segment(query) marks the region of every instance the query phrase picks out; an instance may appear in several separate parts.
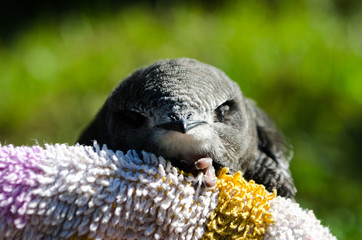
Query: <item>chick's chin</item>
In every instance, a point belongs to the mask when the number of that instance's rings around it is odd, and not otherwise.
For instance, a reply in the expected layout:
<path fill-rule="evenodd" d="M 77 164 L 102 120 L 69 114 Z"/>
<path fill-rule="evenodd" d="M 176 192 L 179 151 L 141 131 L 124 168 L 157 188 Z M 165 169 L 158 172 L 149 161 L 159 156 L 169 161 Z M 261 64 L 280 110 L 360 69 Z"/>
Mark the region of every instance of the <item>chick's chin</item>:
<path fill-rule="evenodd" d="M 175 131 L 170 131 L 162 129 L 158 129 L 152 136 L 152 141 L 157 147 L 157 154 L 158 154 L 171 161 L 175 166 L 179 167 L 184 170 L 189 171 L 195 170 L 195 164 L 199 159 L 204 158 L 210 158 L 213 160 L 219 157 L 217 153 L 220 152 L 219 137 L 215 134 L 206 126 L 202 126 L 192 129 L 186 133 L 183 133 Z"/>

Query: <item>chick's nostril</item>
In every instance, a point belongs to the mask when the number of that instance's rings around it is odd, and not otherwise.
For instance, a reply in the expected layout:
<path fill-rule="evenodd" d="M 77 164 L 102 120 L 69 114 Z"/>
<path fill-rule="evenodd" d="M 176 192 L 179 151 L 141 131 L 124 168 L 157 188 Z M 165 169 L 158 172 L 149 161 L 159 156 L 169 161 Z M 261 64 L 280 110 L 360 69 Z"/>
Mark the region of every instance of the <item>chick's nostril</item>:
<path fill-rule="evenodd" d="M 194 114 L 190 113 L 188 115 L 187 113 L 186 119 L 189 120 L 190 120 L 193 115 Z"/>

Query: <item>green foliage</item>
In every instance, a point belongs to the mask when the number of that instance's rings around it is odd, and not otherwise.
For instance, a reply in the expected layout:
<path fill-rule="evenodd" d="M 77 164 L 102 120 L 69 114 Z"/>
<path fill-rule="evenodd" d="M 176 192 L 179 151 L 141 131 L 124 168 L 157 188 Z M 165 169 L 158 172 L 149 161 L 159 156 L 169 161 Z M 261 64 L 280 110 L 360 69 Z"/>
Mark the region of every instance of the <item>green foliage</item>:
<path fill-rule="evenodd" d="M 294 158 L 291 165 L 298 191 L 298 200 L 304 207 L 313 209 L 339 239 L 358 239 L 362 234 L 362 178 L 360 172 L 362 165 L 359 151 L 362 135 L 362 28 L 362 9 L 356 9 L 348 15 L 341 15 L 333 3 L 326 0 L 289 2 L 271 7 L 268 2 L 256 1 L 242 1 L 215 9 L 206 9 L 196 5 L 176 5 L 151 9 L 145 5 L 127 6 L 116 12 L 100 11 L 96 14 L 81 12 L 69 13 L 59 20 L 43 19 L 33 24 L 30 28 L 19 33 L 10 44 L 0 44 L 0 141 L 4 144 L 33 144 L 36 140 L 49 143 L 64 142 L 74 143 L 81 130 L 94 116 L 116 84 L 135 69 L 159 59 L 187 56 L 219 67 L 240 84 L 245 95 L 255 99 L 262 108 L 268 112 L 280 127 L 294 147 Z"/>

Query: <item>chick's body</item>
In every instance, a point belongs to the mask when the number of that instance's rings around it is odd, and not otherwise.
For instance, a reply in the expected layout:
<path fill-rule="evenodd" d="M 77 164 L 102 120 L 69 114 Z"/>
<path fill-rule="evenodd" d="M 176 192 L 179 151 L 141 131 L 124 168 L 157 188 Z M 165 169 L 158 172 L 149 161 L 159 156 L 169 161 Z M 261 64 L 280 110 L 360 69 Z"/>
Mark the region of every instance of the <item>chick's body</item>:
<path fill-rule="evenodd" d="M 95 119 L 79 138 L 79 144 L 92 144 L 93 139 L 102 144 L 107 144 L 111 149 L 126 151 L 130 149 L 143 150 L 159 155 L 171 160 L 178 167 L 187 171 L 205 171 L 207 185 L 212 185 L 213 168 L 228 167 L 233 172 L 241 170 L 246 178 L 265 185 L 268 190 L 277 189 L 279 195 L 294 198 L 295 190 L 289 170 L 289 158 L 287 149 L 282 135 L 266 115 L 250 100 L 243 96 L 238 85 L 227 77 L 223 72 L 216 68 L 192 59 L 182 58 L 170 60 L 163 60 L 136 71 L 120 83 L 107 100 Z"/>

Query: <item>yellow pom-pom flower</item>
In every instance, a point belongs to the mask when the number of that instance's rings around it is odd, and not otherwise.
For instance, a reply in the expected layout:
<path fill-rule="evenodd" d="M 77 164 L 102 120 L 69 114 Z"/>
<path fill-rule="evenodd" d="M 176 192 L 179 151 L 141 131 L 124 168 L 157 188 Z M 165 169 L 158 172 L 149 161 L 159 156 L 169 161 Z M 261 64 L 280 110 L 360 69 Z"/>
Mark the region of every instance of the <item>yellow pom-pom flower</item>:
<path fill-rule="evenodd" d="M 272 215 L 269 211 L 270 206 L 269 201 L 276 197 L 276 192 L 272 193 L 267 192 L 264 186 L 257 184 L 253 181 L 246 181 L 242 176 L 241 172 L 238 172 L 233 175 L 227 175 L 228 169 L 224 168 L 220 170 L 218 176 L 217 187 L 219 191 L 218 204 L 211 214 L 209 223 L 207 225 L 203 239 L 253 239 L 258 240 L 263 238 L 267 224 L 273 223 Z"/>

